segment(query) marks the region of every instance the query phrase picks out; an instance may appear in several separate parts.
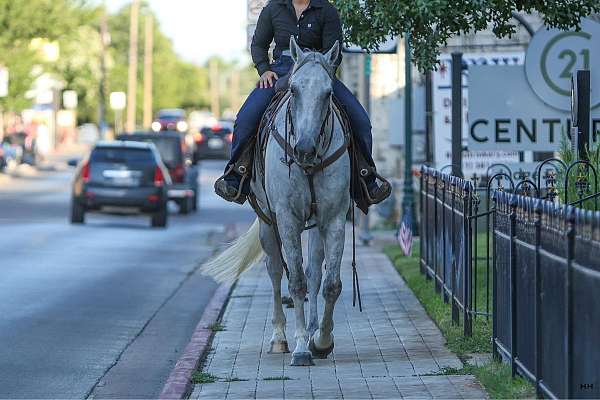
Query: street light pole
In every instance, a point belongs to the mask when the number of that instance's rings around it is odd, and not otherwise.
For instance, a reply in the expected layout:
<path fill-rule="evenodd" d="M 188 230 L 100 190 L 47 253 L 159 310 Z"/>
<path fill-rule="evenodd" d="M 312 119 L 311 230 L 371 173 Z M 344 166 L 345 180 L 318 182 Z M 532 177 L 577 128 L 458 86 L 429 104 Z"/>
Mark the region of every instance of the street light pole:
<path fill-rule="evenodd" d="M 409 213 L 414 217 L 414 195 L 412 169 L 412 132 L 413 128 L 412 119 L 412 67 L 410 43 L 410 35 L 407 31 L 405 35 L 405 89 L 404 98 L 405 110 L 404 114 L 405 122 L 405 138 L 404 145 L 405 167 L 402 204 L 402 209 L 404 214 Z M 413 227 L 417 226 L 415 223 Z"/>
<path fill-rule="evenodd" d="M 371 90 L 370 86 L 371 70 L 371 55 L 367 53 L 364 56 L 364 72 L 363 76 L 364 82 L 364 108 L 368 115 L 370 115 Z M 361 221 L 359 234 L 359 238 L 363 243 L 364 245 L 368 245 L 373 238 L 372 233 L 371 235 L 369 225 L 370 223 L 368 214 L 361 213 Z"/>

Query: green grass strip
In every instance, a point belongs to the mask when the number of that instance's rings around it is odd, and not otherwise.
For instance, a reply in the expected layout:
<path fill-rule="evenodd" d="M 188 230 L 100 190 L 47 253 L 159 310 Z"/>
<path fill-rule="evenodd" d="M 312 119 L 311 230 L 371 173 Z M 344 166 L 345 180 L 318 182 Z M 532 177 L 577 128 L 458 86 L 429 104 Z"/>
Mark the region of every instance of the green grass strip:
<path fill-rule="evenodd" d="M 470 338 L 463 335 L 463 326 L 452 324 L 451 311 L 451 306 L 443 301 L 440 293 L 436 293 L 433 280 L 425 280 L 419 269 L 420 258 L 417 240 L 414 246 L 413 254 L 410 258 L 403 256 L 400 249 L 397 245 L 386 246 L 384 250 L 400 274 L 423 306 L 427 313 L 437 325 L 447 340 L 447 347 L 453 352 L 464 362 L 468 360 L 468 353 L 491 353 L 492 320 L 479 317 L 473 321 L 473 334 Z M 535 388 L 527 381 L 520 377 L 512 379 L 510 366 L 495 361 L 483 366 L 475 366 L 467 364 L 461 369 L 444 369 L 439 375 L 474 375 L 493 399 L 520 398 L 535 398 Z M 477 280 L 481 282 L 485 277 L 485 265 L 481 262 L 477 264 L 478 272 Z M 478 241 L 478 255 L 483 255 L 485 239 Z M 478 293 L 478 304 L 484 304 L 486 294 L 483 290 Z"/>

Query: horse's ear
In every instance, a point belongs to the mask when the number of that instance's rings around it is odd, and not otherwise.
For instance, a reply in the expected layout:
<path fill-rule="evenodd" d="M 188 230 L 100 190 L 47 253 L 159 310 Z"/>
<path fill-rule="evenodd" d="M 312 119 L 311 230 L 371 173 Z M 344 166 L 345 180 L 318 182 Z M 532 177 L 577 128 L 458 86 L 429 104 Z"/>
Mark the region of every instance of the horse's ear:
<path fill-rule="evenodd" d="M 290 40 L 290 50 L 292 58 L 295 62 L 296 62 L 304 56 L 304 52 L 302 50 L 298 45 L 293 35 L 291 35 Z"/>
<path fill-rule="evenodd" d="M 325 57 L 328 62 L 331 66 L 336 66 L 337 61 L 339 58 L 341 50 L 339 41 L 337 39 L 334 44 L 330 50 L 325 54 Z"/>

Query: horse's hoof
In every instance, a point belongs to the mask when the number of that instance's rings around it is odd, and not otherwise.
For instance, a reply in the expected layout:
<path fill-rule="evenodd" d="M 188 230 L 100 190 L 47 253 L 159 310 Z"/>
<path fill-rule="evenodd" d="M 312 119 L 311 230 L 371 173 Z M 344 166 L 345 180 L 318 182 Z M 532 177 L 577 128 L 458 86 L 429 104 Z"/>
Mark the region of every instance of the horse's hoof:
<path fill-rule="evenodd" d="M 315 344 L 314 341 L 314 337 L 313 339 L 312 335 L 309 341 L 309 349 L 311 352 L 313 357 L 317 358 L 318 359 L 326 359 L 331 352 L 333 351 L 334 347 L 334 342 L 332 342 L 331 346 L 325 349 L 318 349 Z"/>
<path fill-rule="evenodd" d="M 269 352 L 271 354 L 289 353 L 290 351 L 289 352 L 288 342 L 286 341 L 278 341 L 271 343 L 271 346 Z"/>
<path fill-rule="evenodd" d="M 296 353 L 292 353 L 292 357 L 290 365 L 293 366 L 313 366 L 315 365 L 312 359 L 312 356 L 310 352 L 300 352 Z"/>

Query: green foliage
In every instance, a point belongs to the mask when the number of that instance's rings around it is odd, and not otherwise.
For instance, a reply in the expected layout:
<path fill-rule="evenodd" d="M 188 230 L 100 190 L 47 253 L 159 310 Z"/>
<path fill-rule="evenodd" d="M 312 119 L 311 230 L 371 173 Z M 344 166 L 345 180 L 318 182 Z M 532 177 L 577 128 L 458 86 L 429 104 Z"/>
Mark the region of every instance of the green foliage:
<path fill-rule="evenodd" d="M 286 376 L 272 376 L 270 377 L 266 377 L 262 379 L 265 381 L 285 381 L 290 380 L 292 379 Z"/>
<path fill-rule="evenodd" d="M 207 384 L 214 383 L 218 378 L 218 377 L 209 373 L 202 372 L 198 371 L 194 371 L 192 375 L 192 383 L 197 384 Z"/>
<path fill-rule="evenodd" d="M 596 188 L 594 184 L 594 178 L 593 171 L 584 164 L 579 164 L 573 168 L 569 174 L 568 186 L 565 186 L 566 171 L 558 167 L 557 180 L 557 184 L 559 195 L 559 202 L 564 203 L 565 198 L 564 193 L 568 191 L 568 202 L 571 203 L 583 197 L 589 196 L 600 191 L 600 187 Z M 576 155 L 571 146 L 571 142 L 563 132 L 558 153 L 561 160 L 568 166 L 576 161 Z M 588 153 L 587 158 L 594 169 L 600 174 L 600 144 L 596 144 Z M 594 209 L 595 201 L 591 199 L 576 206 L 587 209 Z M 578 189 L 577 180 L 586 179 L 589 183 L 586 187 L 581 185 Z"/>
<path fill-rule="evenodd" d="M 483 30 L 490 26 L 495 34 L 500 37 L 509 36 L 516 32 L 515 22 L 512 18 L 512 12 L 539 12 L 544 18 L 546 26 L 567 29 L 578 26 L 581 17 L 600 12 L 600 3 L 596 0 L 548 1 L 530 0 L 403 0 L 334 0 L 345 26 L 346 40 L 372 50 L 389 35 L 403 36 L 406 31 L 410 33 L 415 63 L 423 70 L 429 70 L 434 67 L 440 48 L 454 35 L 469 33 Z"/>
<path fill-rule="evenodd" d="M 410 258 L 402 256 L 401 251 L 397 245 L 390 245 L 385 247 L 384 251 L 392 261 L 401 275 L 427 312 L 441 330 L 447 341 L 446 345 L 466 364 L 461 369 L 451 368 L 444 369 L 437 375 L 462 375 L 469 374 L 474 375 L 483 386 L 492 399 L 519 398 L 535 398 L 535 392 L 533 386 L 523 378 L 517 377 L 513 380 L 510 366 L 496 361 L 480 366 L 468 364 L 469 353 L 491 353 L 491 322 L 480 317 L 473 321 L 473 337 L 464 337 L 460 326 L 453 325 L 451 319 L 451 310 L 450 305 L 445 303 L 435 291 L 432 281 L 428 281 L 420 272 L 419 265 L 419 252 L 418 245 Z M 478 239 L 478 254 L 484 254 L 485 239 L 483 235 Z M 479 269 L 478 279 L 482 279 L 484 267 L 481 263 L 477 268 Z M 478 292 L 478 296 L 484 296 L 483 290 Z M 480 297 L 480 302 L 485 298 Z"/>
<path fill-rule="evenodd" d="M 216 332 L 225 331 L 226 329 L 224 325 L 220 323 L 217 322 L 210 325 L 209 325 L 208 329 L 212 331 L 212 332 Z"/>
<path fill-rule="evenodd" d="M 20 111 L 30 106 L 31 99 L 26 98 L 26 93 L 40 74 L 48 74 L 61 81 L 65 90 L 75 90 L 78 95 L 78 122 L 97 121 L 101 76 L 101 63 L 102 49 L 99 28 L 104 9 L 95 2 L 87 0 L 30 0 L 26 1 L 0 0 L 0 65 L 7 67 L 9 71 L 9 96 L 0 99 L 0 109 L 11 111 Z M 153 57 L 153 113 L 159 109 L 177 107 L 191 109 L 198 109 L 208 107 L 209 82 L 207 68 L 183 60 L 174 50 L 172 41 L 162 32 L 159 23 L 146 2 L 142 2 L 139 21 L 138 54 L 137 121 L 141 121 L 143 105 L 143 63 L 145 32 L 144 25 L 146 15 L 154 18 Z M 108 49 L 106 93 L 117 91 L 127 92 L 129 53 L 129 31 L 130 5 L 127 4 L 114 14 L 107 16 L 111 42 Z M 229 96 L 223 94 L 229 91 L 228 77 L 233 70 L 240 71 L 241 94 L 249 93 L 256 81 L 256 72 L 250 67 L 220 61 L 222 109 L 231 107 Z M 35 37 L 58 42 L 61 57 L 55 62 L 44 62 L 30 44 Z M 107 121 L 115 120 L 106 98 Z"/>

